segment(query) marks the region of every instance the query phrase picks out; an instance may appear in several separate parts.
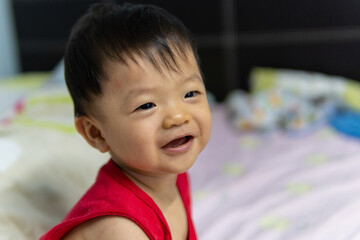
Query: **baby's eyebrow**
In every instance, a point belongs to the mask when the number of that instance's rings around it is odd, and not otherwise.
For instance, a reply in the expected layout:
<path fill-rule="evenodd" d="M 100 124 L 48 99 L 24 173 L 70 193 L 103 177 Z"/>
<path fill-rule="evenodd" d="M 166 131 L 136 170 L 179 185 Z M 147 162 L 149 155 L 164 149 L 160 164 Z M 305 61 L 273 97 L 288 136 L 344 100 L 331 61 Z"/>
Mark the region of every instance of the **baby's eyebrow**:
<path fill-rule="evenodd" d="M 155 92 L 158 89 L 155 87 L 143 87 L 141 88 L 135 88 L 130 90 L 126 95 L 125 100 L 124 102 L 128 102 L 131 99 L 138 96 L 149 93 Z M 197 74 L 193 74 L 189 76 L 182 79 L 180 80 L 184 83 L 190 81 L 198 81 L 202 82 L 202 78 Z"/>
<path fill-rule="evenodd" d="M 196 74 L 193 74 L 183 79 L 183 82 L 190 81 L 201 81 L 202 83 L 202 79 L 198 74 L 194 73 Z"/>
<path fill-rule="evenodd" d="M 126 101 L 130 98 L 138 96 L 144 94 L 152 92 L 153 92 L 157 89 L 154 87 L 149 87 L 145 88 L 137 88 L 130 90 L 126 96 Z"/>

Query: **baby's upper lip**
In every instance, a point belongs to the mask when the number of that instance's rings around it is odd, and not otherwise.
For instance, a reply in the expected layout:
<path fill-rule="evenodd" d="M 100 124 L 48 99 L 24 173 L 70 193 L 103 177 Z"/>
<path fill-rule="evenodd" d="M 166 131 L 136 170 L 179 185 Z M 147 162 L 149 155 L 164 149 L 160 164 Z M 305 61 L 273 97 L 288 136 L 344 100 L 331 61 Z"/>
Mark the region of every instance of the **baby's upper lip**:
<path fill-rule="evenodd" d="M 160 144 L 161 148 L 165 147 L 166 145 L 175 140 L 178 139 L 186 137 L 195 137 L 192 134 L 188 133 L 184 134 L 178 135 L 177 136 L 169 139 L 168 137 L 168 139 L 164 141 Z"/>

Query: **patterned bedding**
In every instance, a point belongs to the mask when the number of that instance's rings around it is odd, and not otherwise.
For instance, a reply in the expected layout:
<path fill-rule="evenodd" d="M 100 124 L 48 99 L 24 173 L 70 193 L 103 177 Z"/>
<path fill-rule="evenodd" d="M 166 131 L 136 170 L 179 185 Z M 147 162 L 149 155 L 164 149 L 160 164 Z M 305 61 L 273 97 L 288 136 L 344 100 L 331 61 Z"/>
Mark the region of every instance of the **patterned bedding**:
<path fill-rule="evenodd" d="M 212 107 L 213 121 L 213 131 L 209 144 L 201 154 L 190 172 L 193 196 L 193 215 L 199 238 L 204 240 L 219 239 L 257 240 L 280 239 L 360 239 L 360 160 L 360 141 L 340 134 L 324 123 L 312 131 L 301 135 L 293 135 L 278 131 L 258 133 L 251 132 L 242 133 L 234 129 L 228 120 L 225 105 L 213 103 Z M 109 156 L 100 154 L 89 146 L 75 131 L 73 124 L 73 117 L 71 101 L 64 85 L 51 84 L 47 80 L 47 75 L 20 75 L 16 83 L 0 82 L 0 107 L 1 111 L 0 122 L 0 239 L 36 239 L 49 228 L 58 222 L 68 211 L 93 181 L 100 166 L 105 163 Z"/>
<path fill-rule="evenodd" d="M 316 130 L 301 136 L 295 136 L 279 132 L 274 132 L 269 134 L 251 133 L 238 133 L 229 125 L 224 106 L 216 106 L 212 108 L 213 120 L 213 130 L 210 142 L 206 149 L 200 156 L 190 172 L 193 185 L 194 217 L 200 239 L 208 240 L 215 239 L 261 240 L 290 239 L 312 240 L 339 239 L 360 239 L 360 170 L 360 141 L 343 135 L 336 132 L 326 125 L 319 126 Z"/>

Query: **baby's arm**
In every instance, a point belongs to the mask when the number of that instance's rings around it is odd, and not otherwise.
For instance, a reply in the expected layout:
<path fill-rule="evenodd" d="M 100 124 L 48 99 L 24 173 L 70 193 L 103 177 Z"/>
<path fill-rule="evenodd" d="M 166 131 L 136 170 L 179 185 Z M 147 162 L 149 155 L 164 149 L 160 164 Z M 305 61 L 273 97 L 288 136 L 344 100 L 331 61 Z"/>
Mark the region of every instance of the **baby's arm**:
<path fill-rule="evenodd" d="M 65 236 L 62 240 L 119 240 L 133 240 L 149 240 L 149 239 L 140 227 L 136 223 L 131 220 L 127 218 L 114 216 L 108 216 L 104 217 L 100 217 L 90 221 L 82 224 L 69 232 Z"/>

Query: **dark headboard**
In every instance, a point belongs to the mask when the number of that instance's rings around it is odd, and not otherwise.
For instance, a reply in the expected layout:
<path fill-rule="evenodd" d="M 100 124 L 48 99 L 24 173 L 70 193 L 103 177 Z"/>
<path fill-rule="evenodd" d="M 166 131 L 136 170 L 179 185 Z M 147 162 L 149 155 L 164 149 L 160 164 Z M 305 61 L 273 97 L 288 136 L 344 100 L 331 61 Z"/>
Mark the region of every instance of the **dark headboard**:
<path fill-rule="evenodd" d="M 128 2 L 152 3 L 163 7 L 181 19 L 191 29 L 199 43 L 199 53 L 202 60 L 202 68 L 205 75 L 208 89 L 214 93 L 219 100 L 223 100 L 228 91 L 234 88 L 248 89 L 247 75 L 253 66 L 264 66 L 280 68 L 289 68 L 316 71 L 360 80 L 360 67 L 358 67 L 360 56 L 360 1 L 354 0 L 311 0 L 291 1 L 281 0 L 203 0 L 199 1 L 189 0 L 144 0 Z M 67 37 L 71 27 L 78 17 L 83 14 L 90 4 L 99 1 L 81 0 L 59 0 L 55 1 L 39 0 L 34 1 L 22 0 L 13 0 L 14 9 L 18 33 L 22 67 L 23 71 L 36 70 L 51 70 L 61 58 L 64 50 Z"/>

